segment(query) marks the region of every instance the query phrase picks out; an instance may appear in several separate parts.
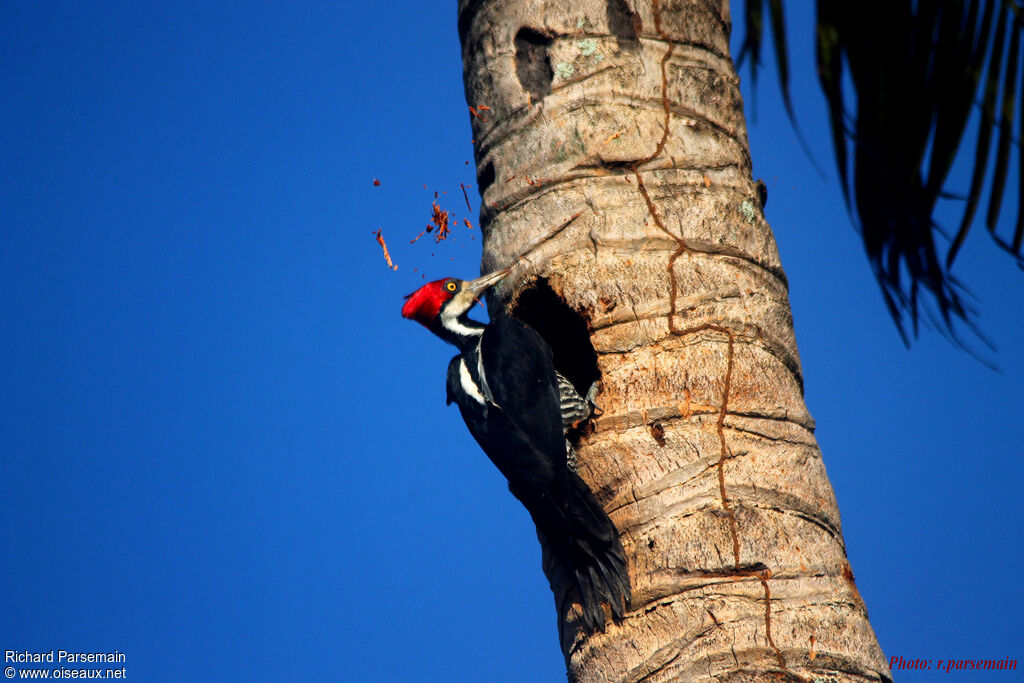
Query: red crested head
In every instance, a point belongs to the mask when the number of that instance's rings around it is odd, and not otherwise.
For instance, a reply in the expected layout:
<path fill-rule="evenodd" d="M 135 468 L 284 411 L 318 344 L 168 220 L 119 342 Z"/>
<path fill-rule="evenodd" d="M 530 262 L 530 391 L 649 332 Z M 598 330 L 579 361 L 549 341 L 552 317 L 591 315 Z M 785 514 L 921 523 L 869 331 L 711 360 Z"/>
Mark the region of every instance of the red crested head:
<path fill-rule="evenodd" d="M 467 333 L 467 326 L 472 322 L 464 318 L 483 292 L 509 274 L 510 267 L 469 281 L 447 278 L 427 283 L 408 296 L 402 310 L 403 317 L 417 321 L 446 340 L 451 341 L 451 337 L 463 338 L 468 334 L 470 339 L 479 333 Z"/>
<path fill-rule="evenodd" d="M 402 309 L 402 316 L 416 321 L 428 327 L 437 320 L 443 304 L 452 298 L 459 289 L 458 282 L 449 278 L 428 282 L 411 294 L 407 295 L 405 304 Z"/>

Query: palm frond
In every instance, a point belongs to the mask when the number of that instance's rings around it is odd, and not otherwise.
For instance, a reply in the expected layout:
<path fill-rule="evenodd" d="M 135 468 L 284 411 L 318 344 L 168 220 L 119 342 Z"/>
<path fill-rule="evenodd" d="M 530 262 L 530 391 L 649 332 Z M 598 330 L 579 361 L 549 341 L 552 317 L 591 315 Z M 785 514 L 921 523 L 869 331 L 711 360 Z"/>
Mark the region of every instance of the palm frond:
<path fill-rule="evenodd" d="M 763 41 L 764 23 L 762 0 L 753 0 L 745 4 L 745 37 L 736 61 L 738 69 L 742 67 L 747 57 L 750 57 L 752 65 L 752 78 L 753 84 L 756 88 L 757 71 L 760 66 L 761 49 Z"/>
<path fill-rule="evenodd" d="M 781 92 L 786 110 L 792 121 L 793 115 L 789 86 L 788 44 L 785 26 L 782 0 L 751 0 L 745 4 L 745 38 L 737 58 L 737 69 L 742 68 L 747 57 L 751 57 L 751 74 L 753 84 L 756 90 L 757 71 L 761 65 L 761 53 L 764 35 L 764 7 L 767 3 L 771 19 L 772 37 Z"/>
<path fill-rule="evenodd" d="M 849 211 L 850 207 L 850 185 L 848 173 L 848 158 L 846 140 L 846 129 L 844 121 L 845 107 L 842 89 L 842 56 L 839 40 L 839 31 L 834 13 L 829 12 L 831 6 L 819 11 L 816 32 L 816 58 L 819 81 L 828 103 L 833 146 L 836 157 L 843 196 Z"/>
<path fill-rule="evenodd" d="M 789 86 L 788 47 L 783 10 L 782 0 L 768 0 L 772 28 L 773 40 L 778 75 L 783 97 L 784 105 L 791 120 L 795 120 L 790 94 Z"/>
<path fill-rule="evenodd" d="M 981 117 L 974 157 L 974 166 L 971 183 L 963 216 L 958 232 L 947 253 L 947 268 L 951 266 L 969 231 L 982 193 L 987 167 L 999 90 L 999 80 L 1002 61 L 999 57 L 990 59 L 981 111 Z M 1007 14 L 1000 10 L 997 22 L 998 26 L 992 51 L 993 56 L 1002 54 L 1005 41 Z M 981 44 L 979 51 L 984 59 L 985 46 Z M 994 0 L 993 4 L 1001 4 L 1001 0 Z"/>
<path fill-rule="evenodd" d="M 1016 111 L 1016 79 L 1020 41 L 1020 18 L 1014 17 L 1012 35 L 1006 63 L 1005 76 L 1003 85 L 996 159 L 992 191 L 986 221 L 989 232 L 994 234 L 997 224 L 1007 177 L 1013 122 Z"/>
<path fill-rule="evenodd" d="M 925 292 L 935 301 L 940 329 L 963 346 L 953 326 L 959 320 L 977 334 L 972 308 L 964 304 L 964 290 L 949 271 L 974 220 L 992 166 L 985 223 L 996 242 L 1024 265 L 1024 161 L 1018 141 L 1024 137 L 1024 116 L 1018 116 L 1017 94 L 1024 23 L 1021 0 L 869 0 L 853 3 L 843 0 L 817 0 L 816 57 L 819 83 L 826 98 L 839 176 L 845 202 L 851 207 L 885 303 L 905 341 L 916 335 Z M 949 187 L 949 172 L 963 152 L 963 139 L 976 109 L 980 110 L 972 176 L 966 196 Z M 1012 154 L 1020 156 L 1021 180 L 1014 232 L 1010 240 L 997 234 Z M 934 218 L 938 200 L 959 195 L 965 200 L 962 220 L 942 259 L 935 237 L 945 235 Z M 751 54 L 760 55 L 763 29 L 763 2 L 768 2 L 773 28 L 782 21 L 781 0 L 751 0 L 745 17 L 756 20 L 757 38 L 749 42 Z M 788 68 L 780 65 L 780 82 L 785 107 L 790 110 Z M 843 96 L 846 85 L 851 83 L 855 101 L 852 111 Z M 786 52 L 775 47 L 777 61 L 786 60 Z M 995 162 L 988 163 L 996 131 Z M 773 31 L 773 41 L 784 39 L 784 32 Z"/>
<path fill-rule="evenodd" d="M 784 106 L 798 141 L 816 171 L 824 177 L 823 173 L 799 126 L 790 95 L 790 81 L 787 39 L 783 4 L 782 0 L 749 0 L 745 10 L 746 34 L 737 59 L 737 69 L 742 68 L 747 56 L 751 58 L 752 87 L 756 94 L 757 74 L 761 64 L 761 51 L 763 43 L 764 25 L 764 5 L 767 4 L 771 21 L 771 31 L 780 88 Z"/>

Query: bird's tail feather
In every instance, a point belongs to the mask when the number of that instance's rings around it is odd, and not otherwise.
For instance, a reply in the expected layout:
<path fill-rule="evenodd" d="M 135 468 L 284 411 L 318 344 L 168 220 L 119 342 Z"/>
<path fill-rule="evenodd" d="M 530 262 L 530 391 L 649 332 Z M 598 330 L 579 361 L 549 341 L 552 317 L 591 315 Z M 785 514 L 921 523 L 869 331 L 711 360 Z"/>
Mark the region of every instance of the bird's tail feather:
<path fill-rule="evenodd" d="M 623 550 L 617 529 L 586 484 L 576 473 L 570 472 L 570 487 L 573 494 L 569 524 L 570 528 L 568 547 L 557 553 L 574 582 L 582 610 L 581 625 L 585 632 L 604 631 L 606 617 L 602 604 L 607 604 L 615 621 L 621 621 L 631 602 L 631 589 Z"/>

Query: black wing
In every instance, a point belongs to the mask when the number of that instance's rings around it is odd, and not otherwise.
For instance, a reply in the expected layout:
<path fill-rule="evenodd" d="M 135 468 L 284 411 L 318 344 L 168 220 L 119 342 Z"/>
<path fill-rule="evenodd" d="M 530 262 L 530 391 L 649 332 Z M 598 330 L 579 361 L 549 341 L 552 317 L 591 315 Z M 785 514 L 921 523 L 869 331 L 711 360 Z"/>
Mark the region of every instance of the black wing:
<path fill-rule="evenodd" d="M 463 389 L 460 366 L 464 357 L 458 355 L 450 362 L 447 379 L 448 401 L 456 403 L 471 434 L 492 462 L 507 479 L 510 491 L 533 512 L 529 501 L 548 494 L 558 477 L 558 471 L 549 454 L 537 448 L 531 436 L 515 425 L 499 407 L 489 402 L 483 405 Z"/>
<path fill-rule="evenodd" d="M 566 451 L 555 371 L 550 348 L 537 332 L 524 323 L 506 315 L 499 315 L 486 327 L 479 348 L 479 353 L 485 379 L 493 401 L 503 412 L 530 440 L 533 446 L 550 458 L 553 467 L 566 469 Z"/>

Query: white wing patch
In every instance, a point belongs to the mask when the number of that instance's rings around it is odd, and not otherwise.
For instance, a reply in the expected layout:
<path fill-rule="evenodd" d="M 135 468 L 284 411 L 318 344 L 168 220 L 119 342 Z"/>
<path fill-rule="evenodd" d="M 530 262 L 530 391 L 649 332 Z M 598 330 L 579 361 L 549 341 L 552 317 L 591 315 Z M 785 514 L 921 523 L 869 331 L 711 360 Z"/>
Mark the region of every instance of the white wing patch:
<path fill-rule="evenodd" d="M 468 371 L 464 358 L 460 358 L 459 367 L 459 373 L 460 383 L 465 393 L 481 405 L 486 405 L 484 397 L 479 388 Z"/>

